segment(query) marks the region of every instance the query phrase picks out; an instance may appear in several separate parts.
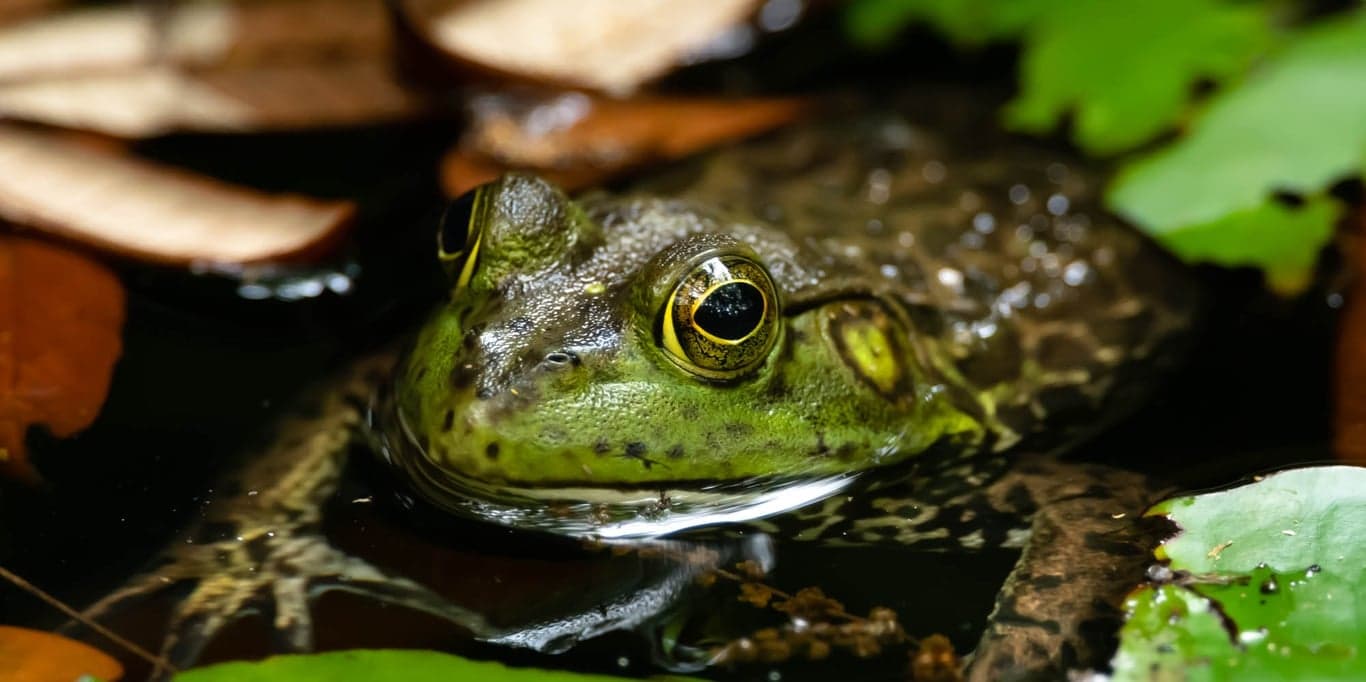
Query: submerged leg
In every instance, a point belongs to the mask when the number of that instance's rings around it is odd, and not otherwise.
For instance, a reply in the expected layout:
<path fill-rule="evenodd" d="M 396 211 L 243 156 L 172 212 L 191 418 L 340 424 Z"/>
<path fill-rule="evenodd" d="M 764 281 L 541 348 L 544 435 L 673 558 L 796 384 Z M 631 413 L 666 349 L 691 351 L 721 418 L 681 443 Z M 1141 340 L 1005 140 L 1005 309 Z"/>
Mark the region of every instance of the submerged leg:
<path fill-rule="evenodd" d="M 261 611 L 272 613 L 277 642 L 288 650 L 308 650 L 314 639 L 309 602 L 324 591 L 340 589 L 443 617 L 483 637 L 497 633 L 479 614 L 457 607 L 413 581 L 388 574 L 369 563 L 332 547 L 321 531 L 322 507 L 337 488 L 348 450 L 357 434 L 369 395 L 392 362 L 387 355 L 364 359 L 336 380 L 324 384 L 307 404 L 313 410 L 287 416 L 279 425 L 272 445 L 258 453 L 249 453 L 247 468 L 230 482 L 237 494 L 212 501 L 186 541 L 168 548 L 164 563 L 89 606 L 84 615 L 97 619 L 120 607 L 167 588 L 190 586 L 190 592 L 176 604 L 160 653 L 175 667 L 191 665 L 218 631 L 242 616 Z"/>
<path fill-rule="evenodd" d="M 958 551 L 1010 547 L 1024 550 L 1000 591 L 968 672 L 971 680 L 992 680 L 1019 673 L 1039 673 L 1047 678 L 1060 677 L 1071 667 L 1103 667 L 1109 660 L 1125 594 L 1143 581 L 1145 568 L 1152 563 L 1152 539 L 1137 518 L 1163 491 L 1141 475 L 1099 465 L 1061 461 L 1054 457 L 1025 455 L 1014 458 L 1003 470 L 949 472 L 932 480 L 847 497 L 839 496 L 773 524 L 767 530 L 798 539 L 841 545 L 892 544 L 924 551 Z"/>

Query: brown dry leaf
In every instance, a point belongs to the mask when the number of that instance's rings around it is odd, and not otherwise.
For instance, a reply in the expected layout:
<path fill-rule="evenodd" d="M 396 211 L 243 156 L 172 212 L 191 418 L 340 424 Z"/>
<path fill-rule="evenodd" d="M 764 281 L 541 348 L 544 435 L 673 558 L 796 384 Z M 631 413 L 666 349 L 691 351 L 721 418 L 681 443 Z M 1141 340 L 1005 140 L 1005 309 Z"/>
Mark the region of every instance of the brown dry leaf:
<path fill-rule="evenodd" d="M 399 0 L 409 22 L 423 39 L 461 65 L 479 71 L 531 82 L 625 94 L 681 64 L 757 12 L 762 0 L 708 0 L 704 2 L 679 2 L 675 0 L 575 0 Z"/>
<path fill-rule="evenodd" d="M 7 24 L 49 12 L 67 3 L 67 0 L 5 0 L 0 3 L 0 24 Z"/>
<path fill-rule="evenodd" d="M 1338 458 L 1348 462 L 1366 464 L 1366 208 L 1360 207 L 1350 217 L 1343 250 L 1355 271 L 1355 276 L 1345 296 L 1345 307 L 1339 320 L 1335 381 L 1335 431 L 1334 449 Z"/>
<path fill-rule="evenodd" d="M 262 132 L 366 124 L 406 119 L 421 115 L 428 109 L 425 97 L 398 84 L 388 66 L 373 62 L 349 62 L 327 65 L 289 65 L 196 72 L 166 67 L 0 84 L 0 116 L 98 132 L 125 138 L 143 138 L 175 132 Z"/>
<path fill-rule="evenodd" d="M 77 144 L 61 136 L 0 124 L 0 218 L 117 252 L 156 262 L 179 264 L 234 264 L 299 258 L 321 252 L 338 239 L 355 211 L 352 202 L 319 200 L 295 195 L 271 195 Z"/>
<path fill-rule="evenodd" d="M 143 2 L 107 7 L 83 8 L 11 24 L 0 30 L 0 82 L 89 75 L 138 70 L 158 65 L 199 69 L 267 63 L 276 65 L 300 61 L 333 63 L 357 59 L 375 60 L 388 54 L 391 35 L 381 0 L 279 0 L 263 3 L 214 1 L 169 4 L 162 12 L 157 3 Z"/>
<path fill-rule="evenodd" d="M 572 93 L 544 100 L 532 106 L 506 105 L 490 97 L 488 106 L 477 106 L 469 132 L 457 147 L 447 154 L 442 166 L 443 188 L 454 197 L 511 169 L 531 170 L 571 191 L 583 189 L 644 165 L 676 159 L 718 144 L 759 134 L 793 121 L 810 108 L 806 101 L 789 98 L 713 99 L 688 98 L 600 99 Z"/>
<path fill-rule="evenodd" d="M 95 418 L 106 397 L 114 363 L 120 355 L 125 296 L 120 282 L 106 267 L 86 257 L 36 240 L 0 234 L 0 473 L 32 478 L 24 447 L 25 432 L 30 425 L 45 424 L 57 437 L 67 437 L 87 427 Z M 0 661 L 4 661 L 4 641 L 0 638 Z"/>
<path fill-rule="evenodd" d="M 123 667 L 114 658 L 86 644 L 50 633 L 9 626 L 0 625 L 0 680 L 7 682 L 40 682 L 73 681 L 89 676 L 104 682 L 113 682 L 123 677 Z"/>

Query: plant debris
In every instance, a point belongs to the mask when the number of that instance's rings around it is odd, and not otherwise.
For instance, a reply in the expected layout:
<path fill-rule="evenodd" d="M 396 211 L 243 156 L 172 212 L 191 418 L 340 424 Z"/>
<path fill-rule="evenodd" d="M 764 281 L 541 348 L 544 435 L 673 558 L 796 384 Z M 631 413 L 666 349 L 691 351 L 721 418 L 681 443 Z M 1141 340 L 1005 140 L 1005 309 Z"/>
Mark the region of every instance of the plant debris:
<path fill-rule="evenodd" d="M 226 265 L 303 258 L 328 248 L 349 224 L 355 207 L 349 201 L 325 201 L 294 195 L 270 195 L 102 150 L 87 148 L 64 136 L 0 125 L 0 217 L 18 225 L 43 230 L 118 253 L 161 263 Z"/>
<path fill-rule="evenodd" d="M 58 437 L 69 437 L 90 425 L 106 399 L 113 366 L 121 352 L 121 332 L 124 319 L 125 293 L 118 279 L 104 266 L 82 255 L 34 240 L 0 233 L 0 473 L 31 480 L 37 479 L 24 449 L 27 427 L 43 423 Z"/>

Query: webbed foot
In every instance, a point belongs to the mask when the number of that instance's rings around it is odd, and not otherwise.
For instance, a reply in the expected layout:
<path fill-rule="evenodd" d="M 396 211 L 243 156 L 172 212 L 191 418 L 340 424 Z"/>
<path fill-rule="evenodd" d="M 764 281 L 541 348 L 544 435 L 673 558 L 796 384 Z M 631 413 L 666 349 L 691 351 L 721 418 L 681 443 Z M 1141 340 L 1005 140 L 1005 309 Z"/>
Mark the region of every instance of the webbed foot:
<path fill-rule="evenodd" d="M 370 563 L 335 548 L 321 535 L 311 530 L 285 527 L 263 528 L 215 542 L 188 544 L 174 548 L 165 564 L 139 576 L 84 611 L 86 618 L 99 619 L 122 607 L 161 591 L 190 584 L 190 592 L 175 604 L 159 655 L 176 668 L 192 665 L 212 638 L 230 623 L 243 616 L 264 611 L 271 616 L 277 646 L 286 651 L 306 651 L 312 648 L 314 631 L 310 602 L 329 589 L 346 591 L 440 617 L 485 638 L 497 633 L 480 614 L 457 606 L 411 579 L 390 575 Z"/>

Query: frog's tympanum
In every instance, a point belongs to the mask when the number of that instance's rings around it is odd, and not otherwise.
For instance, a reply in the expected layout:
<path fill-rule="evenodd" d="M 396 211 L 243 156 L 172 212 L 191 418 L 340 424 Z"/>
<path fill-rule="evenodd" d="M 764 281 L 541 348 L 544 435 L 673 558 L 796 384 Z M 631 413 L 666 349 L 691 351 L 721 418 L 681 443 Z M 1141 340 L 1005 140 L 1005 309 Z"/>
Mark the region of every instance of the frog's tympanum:
<path fill-rule="evenodd" d="M 258 495 L 220 502 L 218 516 L 234 524 L 236 536 L 212 546 L 235 560 L 196 558 L 182 550 L 170 573 L 202 580 L 180 614 L 202 622 L 176 645 L 191 650 L 246 602 L 273 588 L 283 627 L 300 647 L 309 643 L 305 582 L 330 580 L 457 620 L 481 634 L 488 625 L 404 579 L 393 578 L 331 548 L 316 534 L 321 503 L 333 491 L 348 435 L 365 420 L 352 395 L 371 395 L 375 376 L 387 377 L 368 422 L 382 455 L 419 497 L 438 509 L 541 530 L 599 536 L 646 536 L 742 520 L 803 539 L 919 543 L 958 549 L 1024 542 L 1029 524 L 990 536 L 976 522 L 1013 515 L 1032 523 L 1057 551 L 1031 545 L 997 606 L 1015 620 L 1052 621 L 1044 646 L 1055 646 L 1085 626 L 1056 613 L 1073 607 L 1039 597 L 1049 566 L 1086 574 L 1074 552 L 1086 533 L 1143 503 L 1139 477 L 1030 455 L 1067 446 L 1133 401 L 1190 314 L 1188 285 L 1167 257 L 1096 207 L 1097 182 L 1066 157 L 959 122 L 931 130 L 897 115 L 862 115 L 811 125 L 713 154 L 618 192 L 571 196 L 532 175 L 510 174 L 454 202 L 441 222 L 435 252 L 450 277 L 449 295 L 396 362 L 372 358 L 324 398 L 325 407 L 301 423 L 311 435 L 286 440 L 252 464 Z M 994 624 L 986 639 L 1011 639 L 1010 625 Z"/>

